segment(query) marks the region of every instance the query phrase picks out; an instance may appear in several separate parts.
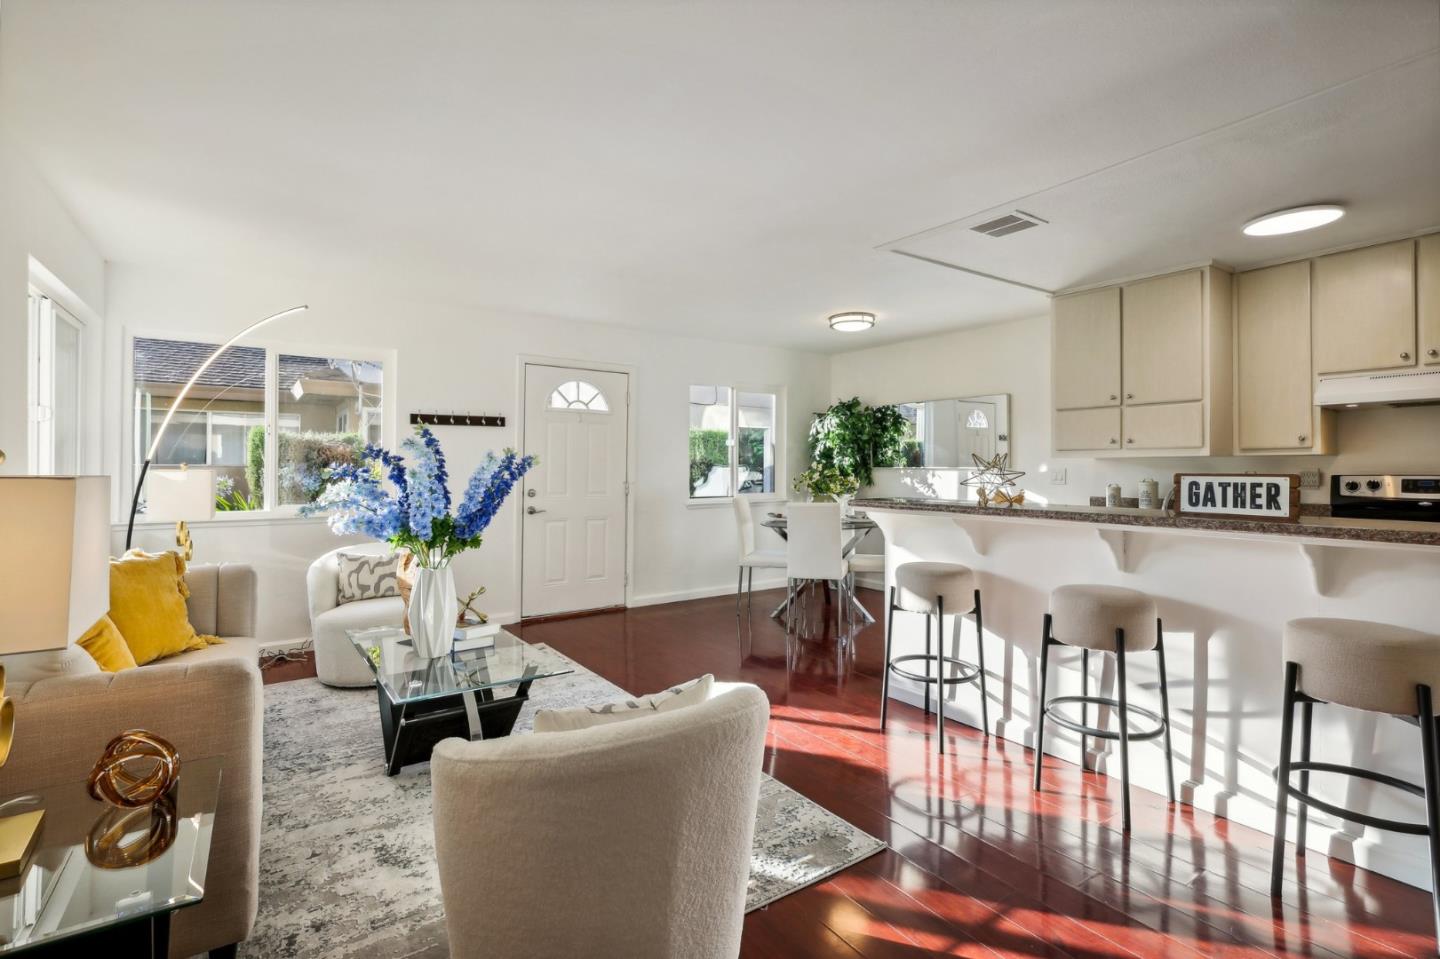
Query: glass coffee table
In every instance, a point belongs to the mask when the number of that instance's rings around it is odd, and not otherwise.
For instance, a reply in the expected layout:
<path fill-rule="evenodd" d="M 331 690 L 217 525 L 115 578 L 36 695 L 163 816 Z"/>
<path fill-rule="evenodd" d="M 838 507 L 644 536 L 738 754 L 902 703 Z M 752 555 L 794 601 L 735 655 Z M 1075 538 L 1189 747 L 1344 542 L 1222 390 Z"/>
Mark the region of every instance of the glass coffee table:
<path fill-rule="evenodd" d="M 168 957 L 170 914 L 203 900 L 221 773 L 219 758 L 182 759 L 180 778 L 167 798 L 155 806 L 125 812 L 90 798 L 85 782 L 43 788 L 0 800 L 0 816 L 44 809 L 44 818 L 38 842 L 19 877 L 0 880 L 0 959 L 14 955 L 22 959 L 97 955 Z M 104 869 L 87 852 L 87 840 L 114 826 L 128 812 L 134 813 L 122 825 L 126 842 L 150 830 L 161 830 L 171 841 L 147 863 Z"/>
<path fill-rule="evenodd" d="M 416 655 L 408 635 L 397 627 L 379 627 L 346 632 L 351 642 L 375 674 L 387 775 L 396 775 L 404 765 L 428 761 L 433 746 L 442 739 L 459 736 L 470 739 L 502 737 L 510 733 L 534 681 L 573 672 L 573 665 L 553 652 L 530 645 L 502 629 L 495 637 L 494 647 L 456 652 L 432 660 Z M 514 687 L 513 694 L 496 696 L 504 687 Z"/>

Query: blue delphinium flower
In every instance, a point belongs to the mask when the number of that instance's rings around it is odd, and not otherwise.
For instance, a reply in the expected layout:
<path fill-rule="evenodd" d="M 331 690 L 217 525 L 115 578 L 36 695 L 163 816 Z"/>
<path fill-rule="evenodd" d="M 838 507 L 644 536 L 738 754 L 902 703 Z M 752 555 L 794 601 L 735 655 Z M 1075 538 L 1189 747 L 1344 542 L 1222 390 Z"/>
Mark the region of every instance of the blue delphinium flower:
<path fill-rule="evenodd" d="M 422 541 L 430 541 L 434 535 L 435 521 L 449 514 L 450 496 L 447 486 L 447 476 L 443 456 L 438 453 L 439 445 L 429 429 L 422 427 L 417 433 L 403 441 L 402 448 L 412 457 L 412 464 L 408 472 L 409 507 L 407 521 L 411 532 Z"/>
<path fill-rule="evenodd" d="M 489 525 L 516 483 L 537 462 L 533 456 L 518 457 L 514 450 L 507 450 L 497 462 L 492 454 L 476 471 L 467 487 L 466 493 L 456 517 L 456 536 L 463 540 L 477 539 Z"/>
<path fill-rule="evenodd" d="M 411 460 L 373 445 L 366 445 L 355 464 L 333 464 L 323 472 L 324 485 L 315 501 L 301 507 L 301 515 L 327 514 L 331 530 L 340 535 L 362 534 L 410 551 L 423 566 L 441 566 L 456 554 L 480 545 L 481 537 L 520 478 L 537 463 L 533 456 L 521 457 L 509 449 L 500 458 L 490 452 L 471 477 L 458 509 L 452 517 L 447 465 L 439 443 L 430 430 L 422 428 L 401 444 Z M 395 492 L 386 489 L 387 479 Z"/>

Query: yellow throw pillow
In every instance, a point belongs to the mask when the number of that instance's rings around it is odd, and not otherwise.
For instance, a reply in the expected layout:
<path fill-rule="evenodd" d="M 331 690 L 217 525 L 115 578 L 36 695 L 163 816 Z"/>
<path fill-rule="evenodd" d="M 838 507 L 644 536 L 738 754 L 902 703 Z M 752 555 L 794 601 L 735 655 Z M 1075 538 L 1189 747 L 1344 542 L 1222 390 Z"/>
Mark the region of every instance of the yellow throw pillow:
<path fill-rule="evenodd" d="M 136 667 L 137 662 L 112 619 L 107 614 L 99 620 L 78 640 L 78 644 L 92 657 L 103 671 L 112 673 Z"/>
<path fill-rule="evenodd" d="M 189 593 L 184 581 L 185 562 L 176 552 L 147 554 L 139 550 L 132 550 L 119 559 L 110 561 L 110 616 L 139 666 L 190 649 L 199 649 L 222 640 L 197 634 L 188 619 L 186 601 Z"/>

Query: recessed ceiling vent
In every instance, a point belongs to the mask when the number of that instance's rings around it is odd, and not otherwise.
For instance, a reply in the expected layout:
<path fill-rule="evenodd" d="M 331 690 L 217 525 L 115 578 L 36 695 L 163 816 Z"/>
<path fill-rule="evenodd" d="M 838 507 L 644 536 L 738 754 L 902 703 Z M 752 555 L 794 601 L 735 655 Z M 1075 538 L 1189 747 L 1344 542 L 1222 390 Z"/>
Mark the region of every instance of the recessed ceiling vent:
<path fill-rule="evenodd" d="M 997 238 L 1006 236 L 1038 226 L 1048 221 L 1016 209 L 1014 212 L 971 227 L 972 231 L 981 233 Z"/>

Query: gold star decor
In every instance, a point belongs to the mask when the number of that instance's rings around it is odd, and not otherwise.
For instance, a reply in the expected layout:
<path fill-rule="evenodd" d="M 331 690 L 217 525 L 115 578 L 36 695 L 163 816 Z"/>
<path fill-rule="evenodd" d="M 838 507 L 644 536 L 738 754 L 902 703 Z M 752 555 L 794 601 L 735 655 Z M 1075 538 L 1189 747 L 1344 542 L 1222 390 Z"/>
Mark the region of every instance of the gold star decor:
<path fill-rule="evenodd" d="M 1024 476 L 1025 472 L 1008 468 L 1008 453 L 999 453 L 987 460 L 972 452 L 975 470 L 971 475 L 961 481 L 961 485 L 975 487 L 977 491 L 977 499 L 981 506 L 987 506 L 993 503 L 1011 507 L 1023 505 L 1025 492 L 1014 488 L 1016 480 Z"/>

